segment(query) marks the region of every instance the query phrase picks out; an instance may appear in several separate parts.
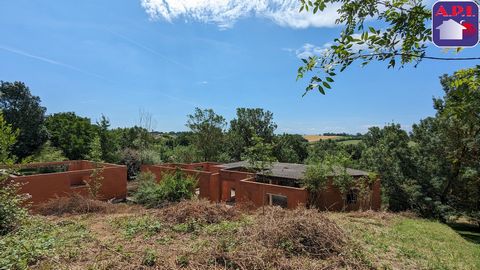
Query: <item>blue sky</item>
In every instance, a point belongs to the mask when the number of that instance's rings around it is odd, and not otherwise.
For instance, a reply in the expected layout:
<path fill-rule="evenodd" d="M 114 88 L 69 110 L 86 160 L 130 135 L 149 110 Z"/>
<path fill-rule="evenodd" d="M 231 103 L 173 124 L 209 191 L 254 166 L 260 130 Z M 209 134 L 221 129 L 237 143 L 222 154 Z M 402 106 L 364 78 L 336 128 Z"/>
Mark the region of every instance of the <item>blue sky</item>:
<path fill-rule="evenodd" d="M 300 64 L 298 54 L 305 53 L 305 49 L 320 48 L 338 35 L 340 28 L 333 25 L 336 13 L 331 10 L 323 16 L 298 15 L 290 0 L 253 0 L 249 2 L 234 0 L 223 1 L 135 0 L 130 1 L 96 0 L 48 0 L 38 1 L 17 0 L 0 2 L 0 81 L 24 81 L 34 94 L 40 96 L 49 113 L 72 111 L 96 121 L 103 113 L 110 119 L 113 127 L 123 127 L 138 124 L 140 110 L 148 111 L 153 115 L 155 131 L 185 130 L 186 115 L 193 112 L 195 107 L 211 108 L 229 120 L 233 118 L 237 107 L 261 107 L 272 111 L 279 127 L 277 132 L 312 134 L 327 132 L 365 132 L 369 126 L 395 122 L 409 129 L 412 123 L 434 114 L 431 97 L 443 95 L 438 78 L 442 74 L 479 64 L 474 62 L 440 62 L 424 61 L 418 68 L 386 69 L 386 64 L 378 63 L 362 68 L 355 66 L 338 75 L 332 91 L 325 96 L 313 92 L 302 98 L 307 80 L 296 82 L 296 70 Z M 462 56 L 479 55 L 480 47 L 463 51 Z M 447 55 L 432 45 L 428 54 Z M 225 2 L 227 6 L 211 4 L 216 2 Z M 165 11 L 165 3 L 171 4 Z"/>

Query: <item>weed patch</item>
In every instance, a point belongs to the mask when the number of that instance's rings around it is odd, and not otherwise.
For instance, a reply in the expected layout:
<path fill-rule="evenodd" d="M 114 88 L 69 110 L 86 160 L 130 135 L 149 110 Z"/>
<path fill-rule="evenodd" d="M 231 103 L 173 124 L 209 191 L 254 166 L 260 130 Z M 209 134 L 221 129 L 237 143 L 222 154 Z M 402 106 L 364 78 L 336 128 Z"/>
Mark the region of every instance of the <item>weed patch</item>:
<path fill-rule="evenodd" d="M 89 238 L 89 234 L 84 225 L 71 222 L 62 222 L 56 223 L 48 222 L 41 218 L 37 218 L 33 217 L 28 219 L 23 226 L 13 233 L 0 238 L 0 269 L 25 269 L 39 260 L 48 257 L 57 256 L 69 260 L 75 260 L 82 242 Z"/>

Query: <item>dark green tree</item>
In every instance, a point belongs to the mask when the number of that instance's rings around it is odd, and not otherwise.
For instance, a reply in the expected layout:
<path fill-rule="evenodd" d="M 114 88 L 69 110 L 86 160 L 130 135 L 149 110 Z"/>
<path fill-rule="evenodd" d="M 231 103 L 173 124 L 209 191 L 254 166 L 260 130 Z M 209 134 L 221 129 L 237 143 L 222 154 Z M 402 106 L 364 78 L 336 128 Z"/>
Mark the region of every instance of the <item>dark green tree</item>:
<path fill-rule="evenodd" d="M 237 108 L 236 118 L 230 121 L 230 128 L 227 135 L 228 146 L 231 157 L 235 160 L 240 160 L 246 148 L 253 146 L 253 142 L 252 139 L 254 135 L 260 137 L 266 143 L 272 143 L 274 138 L 274 132 L 278 126 L 273 121 L 273 114 L 269 111 L 265 111 L 260 108 Z"/>
<path fill-rule="evenodd" d="M 13 129 L 11 125 L 6 122 L 3 117 L 3 115 L 0 111 L 0 164 L 9 164 L 14 162 L 15 158 L 12 152 L 12 149 L 17 139 L 18 135 L 18 130 Z"/>
<path fill-rule="evenodd" d="M 223 130 L 226 125 L 226 121 L 222 116 L 218 115 L 211 109 L 202 110 L 199 108 L 195 108 L 195 113 L 192 115 L 188 115 L 188 120 L 186 125 L 193 133 L 193 141 L 195 146 L 199 151 L 204 161 L 216 161 L 222 149 L 224 135 Z"/>
<path fill-rule="evenodd" d="M 396 211 L 402 211 L 410 208 L 409 196 L 402 186 L 416 176 L 415 167 L 412 158 L 412 152 L 409 146 L 409 137 L 406 131 L 402 129 L 399 124 L 391 124 L 382 128 L 376 127 L 371 127 L 362 140 L 366 147 L 362 155 L 360 162 L 361 167 L 380 174 L 385 205 L 391 210 Z"/>
<path fill-rule="evenodd" d="M 15 82 L 13 83 L 0 81 L 0 109 L 3 113 L 4 118 L 7 123 L 11 124 L 14 129 L 18 129 L 20 132 L 16 143 L 13 147 L 13 154 L 22 159 L 30 155 L 36 151 L 45 143 L 48 138 L 46 129 L 44 124 L 46 108 L 40 105 L 40 98 L 32 95 L 28 87 L 23 82 Z"/>
<path fill-rule="evenodd" d="M 90 146 L 94 137 L 95 137 L 96 133 L 95 127 L 91 123 L 90 119 L 78 116 L 72 112 L 66 112 L 64 113 L 58 113 L 48 116 L 46 120 L 46 125 L 50 135 L 53 146 L 60 148 L 70 160 L 84 159 L 87 158 L 90 151 Z"/>
<path fill-rule="evenodd" d="M 431 10 L 425 6 L 425 1 L 389 0 L 371 0 L 367 1 L 349 0 L 301 0 L 301 11 L 317 13 L 321 14 L 327 6 L 339 5 L 338 16 L 336 23 L 343 26 L 340 36 L 333 41 L 322 53 L 303 59 L 304 65 L 299 68 L 297 79 L 303 78 L 306 73 L 314 72 L 304 94 L 312 90 L 317 90 L 324 95 L 326 89 L 330 89 L 336 72 L 341 72 L 354 63 L 360 62 L 363 66 L 373 61 L 384 61 L 388 63 L 388 69 L 397 66 L 403 67 L 407 64 L 413 63 L 415 67 L 422 59 L 443 60 L 480 60 L 480 57 L 471 57 L 463 58 L 426 55 L 426 50 L 431 39 L 432 31 L 430 27 Z"/>
<path fill-rule="evenodd" d="M 307 158 L 308 154 L 308 141 L 300 135 L 296 134 L 283 134 L 275 137 L 274 142 L 274 155 L 279 162 L 302 163 Z"/>
<path fill-rule="evenodd" d="M 444 218 L 450 214 L 465 214 L 473 218 L 480 224 L 480 76 L 480 66 L 458 71 L 451 75 L 445 75 L 440 78 L 445 94 L 443 98 L 434 99 L 434 107 L 437 111 L 435 118 L 428 118 L 413 126 L 412 139 L 415 143 L 414 150 L 418 173 L 417 185 L 424 198 L 416 198 L 415 205 L 426 215 Z"/>
<path fill-rule="evenodd" d="M 315 163 L 323 161 L 327 156 L 331 156 L 342 150 L 342 146 L 333 140 L 329 139 L 327 140 L 320 140 L 310 145 L 308 149 L 309 153 L 308 155 L 308 159 L 307 163 Z"/>
<path fill-rule="evenodd" d="M 108 162 L 114 162 L 118 161 L 118 157 L 117 153 L 118 149 L 118 143 L 113 133 L 109 128 L 110 126 L 110 122 L 108 118 L 102 115 L 100 121 L 97 121 L 97 129 L 99 140 L 100 138 L 101 152 L 102 152 L 101 157 L 102 160 Z"/>

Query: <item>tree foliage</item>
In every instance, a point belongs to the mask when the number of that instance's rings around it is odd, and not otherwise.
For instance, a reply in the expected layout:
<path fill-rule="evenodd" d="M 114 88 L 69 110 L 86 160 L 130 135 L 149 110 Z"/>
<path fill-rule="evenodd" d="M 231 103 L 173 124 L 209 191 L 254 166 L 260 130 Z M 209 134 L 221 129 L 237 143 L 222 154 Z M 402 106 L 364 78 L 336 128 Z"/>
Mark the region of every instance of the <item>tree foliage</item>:
<path fill-rule="evenodd" d="M 87 157 L 90 151 L 92 141 L 95 137 L 95 129 L 89 118 L 81 117 L 72 112 L 66 112 L 64 113 L 58 113 L 48 116 L 46 121 L 46 125 L 50 134 L 50 138 L 53 145 L 54 146 L 62 149 L 66 156 L 71 160 L 83 159 Z"/>
<path fill-rule="evenodd" d="M 115 137 L 112 131 L 109 129 L 110 125 L 110 121 L 106 116 L 102 115 L 100 121 L 96 122 L 98 136 L 100 141 L 101 151 L 101 160 L 108 162 L 118 162 L 118 157 L 117 153 L 118 149 L 118 142 Z"/>
<path fill-rule="evenodd" d="M 4 120 L 2 113 L 0 111 L 0 164 L 4 164 L 13 163 L 16 157 L 12 153 L 12 149 L 15 144 L 17 140 L 18 134 L 19 132 Z"/>
<path fill-rule="evenodd" d="M 0 81 L 0 109 L 6 122 L 12 125 L 13 129 L 18 129 L 20 133 L 19 133 L 17 142 L 13 148 L 13 154 L 22 159 L 39 149 L 47 140 L 47 132 L 44 125 L 46 108 L 40 105 L 41 99 L 37 96 L 33 96 L 27 86 L 21 82 L 16 82 L 12 83 Z"/>
<path fill-rule="evenodd" d="M 151 172 L 142 172 L 139 176 L 139 186 L 137 191 L 135 192 L 134 197 L 136 201 L 148 207 L 159 207 L 169 202 L 177 202 L 183 200 L 192 198 L 197 182 L 193 177 L 185 174 L 179 170 L 175 171 L 175 172 L 163 174 L 162 179 L 159 184 Z"/>
<path fill-rule="evenodd" d="M 22 160 L 22 163 L 45 162 L 52 162 L 63 161 L 67 160 L 67 159 L 62 151 L 62 150 L 52 146 L 50 141 L 47 141 L 44 145 L 40 147 L 41 148 L 31 155 L 27 157 Z"/>
<path fill-rule="evenodd" d="M 308 141 L 300 135 L 296 134 L 284 134 L 282 135 L 275 136 L 274 143 L 274 150 L 273 148 L 274 155 L 279 162 L 298 163 L 303 163 L 308 156 Z"/>
<path fill-rule="evenodd" d="M 195 108 L 195 113 L 191 115 L 188 115 L 188 120 L 186 126 L 193 132 L 194 144 L 201 154 L 203 161 L 216 161 L 222 149 L 223 141 L 223 130 L 226 125 L 226 121 L 222 116 L 218 115 L 211 109 L 202 110 L 199 108 Z"/>
<path fill-rule="evenodd" d="M 409 145 L 409 135 L 397 124 L 391 124 L 382 128 L 374 127 L 370 128 L 368 132 L 364 137 L 363 141 L 366 146 L 361 158 L 360 163 L 363 168 L 376 172 L 381 175 L 382 183 L 382 193 L 385 205 L 391 210 L 398 211 L 409 209 L 408 195 L 402 186 L 408 181 L 415 178 L 415 165 L 412 159 L 412 153 Z"/>
<path fill-rule="evenodd" d="M 278 126 L 273 121 L 273 113 L 264 110 L 260 108 L 237 108 L 236 116 L 237 117 L 230 122 L 230 128 L 227 134 L 229 151 L 234 160 L 240 160 L 242 155 L 246 149 L 254 144 L 253 139 L 254 135 L 260 137 L 266 143 L 272 143 L 274 138 L 274 132 Z"/>
<path fill-rule="evenodd" d="M 459 71 L 451 75 L 445 75 L 440 78 L 445 93 L 444 97 L 434 99 L 434 107 L 437 111 L 436 116 L 422 120 L 418 125 L 413 126 L 412 139 L 415 143 L 414 148 L 414 155 L 418 171 L 418 176 L 415 185 L 416 189 L 411 188 L 415 195 L 413 202 L 415 207 L 419 209 L 424 215 L 442 218 L 452 213 L 465 214 L 476 219 L 480 223 L 480 91 L 480 66 Z"/>
<path fill-rule="evenodd" d="M 425 6 L 425 1 L 391 0 L 371 0 L 367 1 L 347 0 L 301 0 L 301 6 L 300 11 L 312 12 L 321 14 L 327 6 L 339 6 L 337 11 L 338 15 L 336 23 L 343 26 L 340 36 L 333 41 L 330 46 L 317 55 L 302 59 L 304 65 L 298 69 L 297 79 L 303 78 L 307 73 L 313 72 L 304 95 L 311 90 L 317 90 L 322 94 L 331 87 L 337 72 L 341 72 L 354 63 L 360 62 L 362 66 L 374 61 L 384 61 L 388 63 L 387 68 L 402 67 L 413 62 L 414 66 L 424 59 L 447 60 L 479 60 L 480 57 L 466 58 L 455 58 L 428 56 L 426 54 L 427 45 L 431 40 L 432 31 L 428 22 L 431 18 L 431 10 Z"/>
<path fill-rule="evenodd" d="M 250 170 L 263 173 L 261 174 L 269 174 L 273 164 L 276 160 L 273 154 L 273 144 L 265 142 L 263 138 L 254 134 L 251 140 L 253 146 L 247 147 L 243 158 L 248 162 L 248 166 Z"/>

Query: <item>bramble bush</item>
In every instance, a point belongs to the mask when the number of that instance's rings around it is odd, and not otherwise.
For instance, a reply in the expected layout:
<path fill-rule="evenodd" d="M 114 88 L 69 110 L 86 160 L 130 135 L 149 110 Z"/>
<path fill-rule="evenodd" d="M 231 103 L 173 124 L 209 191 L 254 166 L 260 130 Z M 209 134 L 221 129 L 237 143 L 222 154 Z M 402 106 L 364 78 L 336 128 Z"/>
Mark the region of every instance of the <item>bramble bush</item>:
<path fill-rule="evenodd" d="M 194 193 L 196 185 L 196 180 L 191 176 L 186 175 L 178 170 L 173 173 L 164 174 L 161 182 L 157 183 L 154 175 L 150 172 L 143 172 L 138 175 L 139 186 L 134 196 L 137 202 L 148 207 L 159 207 L 169 202 L 177 202 L 186 199 L 191 199 Z"/>
<path fill-rule="evenodd" d="M 12 231 L 18 227 L 27 216 L 27 210 L 21 206 L 25 202 L 25 197 L 17 194 L 18 185 L 13 183 L 5 176 L 0 174 L 0 235 L 4 235 Z"/>

